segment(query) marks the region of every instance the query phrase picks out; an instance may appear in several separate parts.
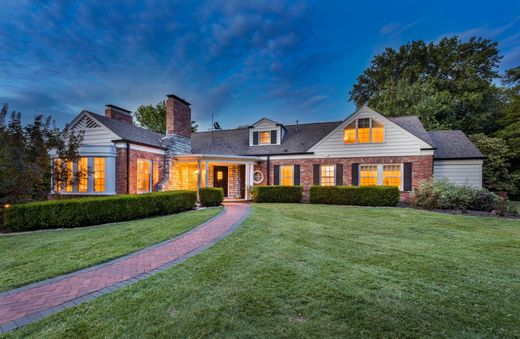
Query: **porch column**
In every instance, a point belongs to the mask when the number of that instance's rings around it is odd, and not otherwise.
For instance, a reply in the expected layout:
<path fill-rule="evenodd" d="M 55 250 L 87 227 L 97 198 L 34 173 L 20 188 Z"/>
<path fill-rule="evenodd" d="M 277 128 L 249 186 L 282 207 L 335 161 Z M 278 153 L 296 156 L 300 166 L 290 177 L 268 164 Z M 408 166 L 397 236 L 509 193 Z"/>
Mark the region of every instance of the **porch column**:
<path fill-rule="evenodd" d="M 253 186 L 253 180 L 254 164 L 252 163 L 247 162 L 246 165 L 246 178 L 245 182 L 246 186 L 246 192 L 245 196 L 246 200 L 250 200 L 251 199 L 251 195 L 250 191 Z"/>
<path fill-rule="evenodd" d="M 208 186 L 209 182 L 209 163 L 206 159 L 205 164 L 205 187 L 210 187 Z"/>

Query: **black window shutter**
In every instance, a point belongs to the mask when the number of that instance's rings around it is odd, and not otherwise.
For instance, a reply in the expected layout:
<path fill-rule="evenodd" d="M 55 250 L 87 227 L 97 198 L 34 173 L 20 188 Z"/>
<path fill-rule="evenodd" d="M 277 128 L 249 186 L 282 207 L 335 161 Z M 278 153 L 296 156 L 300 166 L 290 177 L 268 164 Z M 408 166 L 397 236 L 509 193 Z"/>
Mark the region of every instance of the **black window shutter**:
<path fill-rule="evenodd" d="M 271 144 L 276 144 L 277 142 L 277 130 L 271 130 Z"/>
<path fill-rule="evenodd" d="M 352 163 L 352 186 L 359 186 L 359 163 Z"/>
<path fill-rule="evenodd" d="M 336 180 L 336 186 L 342 186 L 343 184 L 343 164 L 336 164 L 336 174 L 335 172 Z"/>
<path fill-rule="evenodd" d="M 293 181 L 295 186 L 298 185 L 300 185 L 300 165 L 294 165 L 294 179 Z"/>
<path fill-rule="evenodd" d="M 253 145 L 258 145 L 258 142 L 259 136 L 258 132 L 253 132 Z"/>
<path fill-rule="evenodd" d="M 412 163 L 410 162 L 406 162 L 408 163 L 404 163 L 404 175 L 403 190 L 406 191 L 411 191 L 412 189 Z"/>
<path fill-rule="evenodd" d="M 274 165 L 274 185 L 279 185 L 280 181 L 280 166 L 278 165 Z"/>
<path fill-rule="evenodd" d="M 314 164 L 313 167 L 313 184 L 316 185 L 320 185 L 320 165 L 318 164 Z"/>

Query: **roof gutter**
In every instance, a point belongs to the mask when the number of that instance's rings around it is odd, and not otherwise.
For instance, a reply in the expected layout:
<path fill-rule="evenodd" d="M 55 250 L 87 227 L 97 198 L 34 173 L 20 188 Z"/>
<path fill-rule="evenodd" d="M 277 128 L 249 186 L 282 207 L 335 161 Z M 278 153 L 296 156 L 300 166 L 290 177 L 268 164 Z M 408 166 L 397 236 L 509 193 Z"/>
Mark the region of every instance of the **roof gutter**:
<path fill-rule="evenodd" d="M 166 152 L 167 148 L 159 146 L 133 141 L 126 139 L 115 139 L 117 140 L 112 140 L 112 142 L 124 142 L 137 145 L 144 146 L 157 149 L 164 150 L 165 150 Z"/>
<path fill-rule="evenodd" d="M 289 155 L 305 155 L 314 154 L 314 152 L 299 152 L 289 153 L 285 152 L 287 153 L 275 153 L 257 154 L 253 155 L 256 156 L 272 156 Z"/>
<path fill-rule="evenodd" d="M 434 156 L 434 161 L 437 160 L 484 160 L 488 158 L 489 157 L 483 156 L 479 157 L 461 157 L 443 158 L 435 158 Z"/>

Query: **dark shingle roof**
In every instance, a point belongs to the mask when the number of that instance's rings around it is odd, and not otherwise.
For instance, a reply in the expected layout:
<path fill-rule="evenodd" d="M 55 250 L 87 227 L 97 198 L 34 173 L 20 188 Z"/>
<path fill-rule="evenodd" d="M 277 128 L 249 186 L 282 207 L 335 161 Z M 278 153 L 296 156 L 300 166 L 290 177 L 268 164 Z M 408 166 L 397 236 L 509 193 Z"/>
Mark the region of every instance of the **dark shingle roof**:
<path fill-rule="evenodd" d="M 433 141 L 437 149 L 434 156 L 435 159 L 466 159 L 485 158 L 477 148 L 466 136 L 461 130 L 450 130 L 448 131 L 429 131 L 428 133 Z"/>
<path fill-rule="evenodd" d="M 123 139 L 127 141 L 163 148 L 164 148 L 160 141 L 165 135 L 160 133 L 153 132 L 143 128 L 118 120 L 105 117 L 105 116 L 90 112 L 86 111 L 90 114 L 96 119 L 112 131 Z"/>
<path fill-rule="evenodd" d="M 244 128 L 229 130 L 223 130 L 211 132 L 200 132 L 192 134 L 192 153 L 199 154 L 249 155 L 286 154 L 304 153 L 341 123 L 339 120 L 335 122 L 316 123 L 295 125 L 284 125 L 286 132 L 281 145 L 261 146 L 249 146 L 249 128 Z"/>
<path fill-rule="evenodd" d="M 400 116 L 398 117 L 389 117 L 389 119 L 398 125 L 414 135 L 419 138 L 431 145 L 434 146 L 434 144 L 428 133 L 424 128 L 421 122 L 417 116 Z"/>

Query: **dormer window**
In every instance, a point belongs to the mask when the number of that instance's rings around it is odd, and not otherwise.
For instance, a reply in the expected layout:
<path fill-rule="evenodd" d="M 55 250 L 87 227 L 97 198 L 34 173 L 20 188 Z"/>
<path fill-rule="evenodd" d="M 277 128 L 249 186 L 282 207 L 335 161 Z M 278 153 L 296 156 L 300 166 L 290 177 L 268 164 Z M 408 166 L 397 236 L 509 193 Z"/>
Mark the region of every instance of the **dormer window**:
<path fill-rule="evenodd" d="M 370 118 L 361 118 L 353 121 L 345 127 L 344 132 L 344 144 L 367 143 L 381 143 L 385 141 L 384 125 L 380 122 L 374 119 Z"/>
<path fill-rule="evenodd" d="M 267 144 L 271 144 L 271 131 L 261 131 L 263 132 L 259 132 L 259 144 L 265 145 Z"/>

